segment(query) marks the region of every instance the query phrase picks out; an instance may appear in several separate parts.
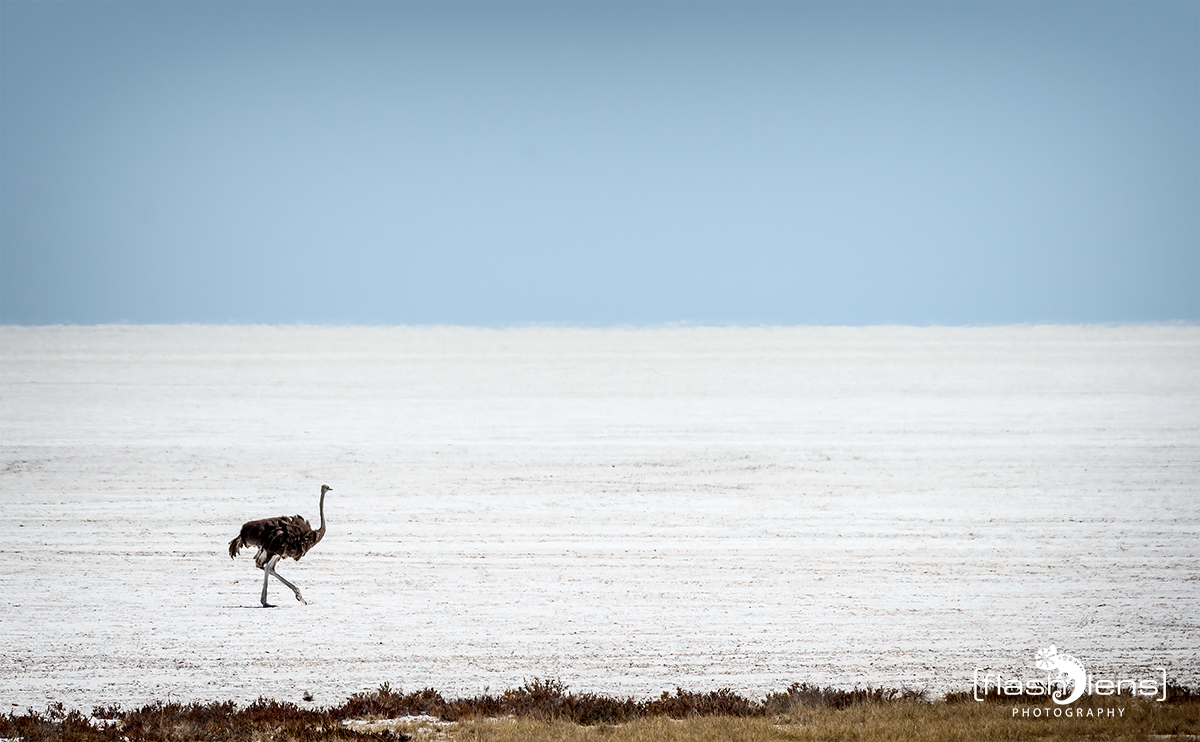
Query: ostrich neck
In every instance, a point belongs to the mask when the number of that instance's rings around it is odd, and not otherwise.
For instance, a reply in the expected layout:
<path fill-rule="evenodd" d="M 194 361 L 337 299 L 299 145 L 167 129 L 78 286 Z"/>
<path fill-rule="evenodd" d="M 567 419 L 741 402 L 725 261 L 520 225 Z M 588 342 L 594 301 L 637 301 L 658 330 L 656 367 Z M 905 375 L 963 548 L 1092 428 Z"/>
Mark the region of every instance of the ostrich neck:
<path fill-rule="evenodd" d="M 323 491 L 320 498 L 319 505 L 320 526 L 319 527 L 318 532 L 323 536 L 326 530 L 326 522 L 324 514 L 324 508 L 325 492 Z"/>

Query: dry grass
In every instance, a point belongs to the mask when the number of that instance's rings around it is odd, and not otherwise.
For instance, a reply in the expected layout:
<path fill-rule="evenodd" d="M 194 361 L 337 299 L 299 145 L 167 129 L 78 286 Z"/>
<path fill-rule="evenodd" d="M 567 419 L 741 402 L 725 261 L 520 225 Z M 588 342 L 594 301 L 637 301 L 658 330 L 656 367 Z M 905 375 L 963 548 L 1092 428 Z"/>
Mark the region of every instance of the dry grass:
<path fill-rule="evenodd" d="M 915 742 L 976 742 L 980 740 L 1025 740 L 1043 742 L 1090 740 L 1144 742 L 1154 735 L 1168 735 L 1167 739 L 1186 740 L 1200 734 L 1200 706 L 1160 705 L 1156 708 L 1125 707 L 1125 717 L 1114 719 L 1036 719 L 1012 718 L 1011 710 L 989 704 L 960 705 L 903 701 L 892 704 L 855 706 L 841 709 L 809 708 L 781 717 L 696 717 L 680 720 L 650 716 L 619 725 L 581 726 L 562 721 L 538 721 L 530 719 L 466 720 L 443 732 L 445 740 L 483 742 L 751 742 L 782 740 L 822 742 L 837 740 Z"/>
<path fill-rule="evenodd" d="M 886 704 L 863 704 L 838 709 L 827 707 L 804 707 L 778 717 L 696 717 L 680 720 L 663 717 L 645 717 L 620 725 L 580 726 L 561 721 L 546 722 L 527 719 L 473 720 L 461 722 L 445 733 L 445 740 L 480 742 L 714 742 L 752 742 L 782 740 L 821 742 L 840 740 L 893 742 L 976 742 L 980 740 L 999 740 L 1048 742 L 1090 740 L 1113 742 L 1144 742 L 1157 737 L 1182 741 L 1200 738 L 1200 704 L 1156 704 L 1144 701 L 1127 701 L 1123 716 L 1087 719 L 1013 717 L 1011 707 L 980 703 L 963 704 L 927 703 L 905 700 Z M 1108 704 L 1091 707 L 1107 709 Z"/>
<path fill-rule="evenodd" d="M 339 707 L 311 710 L 265 699 L 241 708 L 234 703 L 190 704 L 155 703 L 129 712 L 116 707 L 96 708 L 90 717 L 54 703 L 44 711 L 0 716 L 0 738 L 92 742 L 188 742 L 206 740 L 237 742 L 392 742 L 400 740 L 563 742 L 691 742 L 757 740 L 911 740 L 915 742 L 993 740 L 1097 740 L 1200 739 L 1200 696 L 1185 688 L 1173 688 L 1166 703 L 1125 696 L 1087 696 L 1066 708 L 1037 698 L 977 703 L 967 694 L 953 694 L 944 701 L 928 702 L 920 692 L 881 689 L 841 690 L 798 684 L 759 703 L 727 690 L 703 693 L 678 690 L 647 702 L 572 692 L 558 681 L 535 681 L 497 696 L 486 695 L 448 701 L 432 689 L 405 694 L 384 685 L 374 692 L 355 695 Z"/>

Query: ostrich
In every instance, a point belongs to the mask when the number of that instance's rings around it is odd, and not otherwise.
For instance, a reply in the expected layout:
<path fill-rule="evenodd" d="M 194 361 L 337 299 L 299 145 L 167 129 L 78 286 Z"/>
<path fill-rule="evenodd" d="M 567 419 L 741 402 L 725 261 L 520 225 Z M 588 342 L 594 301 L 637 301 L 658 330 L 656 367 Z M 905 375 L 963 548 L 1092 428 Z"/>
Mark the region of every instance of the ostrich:
<path fill-rule="evenodd" d="M 263 607 L 275 607 L 267 602 L 268 579 L 272 575 L 293 591 L 297 600 L 307 605 L 298 587 L 275 572 L 275 566 L 282 557 L 289 557 L 298 560 L 322 539 L 326 531 L 326 524 L 323 510 L 325 494 L 333 489 L 327 485 L 322 485 L 319 505 L 320 527 L 314 531 L 308 521 L 299 515 L 270 518 L 248 522 L 243 525 L 239 536 L 234 538 L 229 545 L 230 558 L 235 558 L 243 546 L 255 546 L 259 549 L 255 557 L 256 566 L 264 571 L 264 577 L 261 601 Z"/>

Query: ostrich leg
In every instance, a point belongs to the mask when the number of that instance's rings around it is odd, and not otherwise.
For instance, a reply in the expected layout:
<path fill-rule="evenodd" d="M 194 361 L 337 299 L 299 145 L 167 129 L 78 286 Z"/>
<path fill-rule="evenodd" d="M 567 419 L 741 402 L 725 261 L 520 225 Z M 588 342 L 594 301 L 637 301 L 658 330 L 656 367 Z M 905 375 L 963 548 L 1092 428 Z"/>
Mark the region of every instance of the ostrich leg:
<path fill-rule="evenodd" d="M 275 570 L 275 565 L 280 557 L 276 556 L 265 565 L 264 570 L 275 577 L 294 592 L 296 599 L 303 604 L 307 605 L 307 601 L 303 597 L 298 587 L 281 576 Z M 264 597 L 265 595 L 265 586 L 264 588 Z"/>
<path fill-rule="evenodd" d="M 264 574 L 264 579 L 261 597 L 261 603 L 263 607 L 276 607 L 273 605 L 268 603 L 267 600 L 268 582 L 274 562 L 278 560 L 278 556 L 270 558 L 269 562 L 262 567 Z"/>

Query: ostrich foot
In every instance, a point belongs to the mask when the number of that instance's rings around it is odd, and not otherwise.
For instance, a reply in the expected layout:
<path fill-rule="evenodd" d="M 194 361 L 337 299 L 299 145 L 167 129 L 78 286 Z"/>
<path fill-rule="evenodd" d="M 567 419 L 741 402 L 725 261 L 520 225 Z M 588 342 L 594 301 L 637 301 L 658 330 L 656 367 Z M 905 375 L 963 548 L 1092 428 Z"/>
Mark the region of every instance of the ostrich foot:
<path fill-rule="evenodd" d="M 295 595 L 296 599 L 300 602 L 305 605 L 309 604 L 307 600 L 306 601 L 298 591 Z"/>
<path fill-rule="evenodd" d="M 262 607 L 267 608 L 273 608 L 277 607 L 276 605 L 267 603 L 265 602 L 266 601 L 262 602 Z"/>

